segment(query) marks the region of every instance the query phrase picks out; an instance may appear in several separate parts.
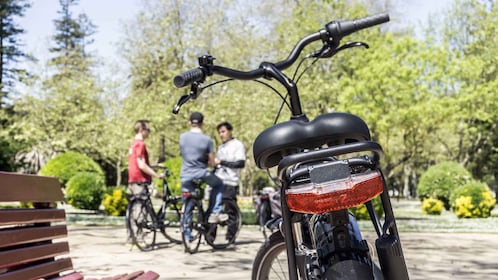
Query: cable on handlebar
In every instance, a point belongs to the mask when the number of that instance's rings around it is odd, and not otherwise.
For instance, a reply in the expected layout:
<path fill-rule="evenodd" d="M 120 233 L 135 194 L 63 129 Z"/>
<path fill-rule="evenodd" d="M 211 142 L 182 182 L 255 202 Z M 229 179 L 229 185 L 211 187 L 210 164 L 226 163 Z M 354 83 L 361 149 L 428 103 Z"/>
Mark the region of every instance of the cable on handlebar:
<path fill-rule="evenodd" d="M 216 74 L 230 78 L 230 79 L 219 81 L 205 87 L 206 88 L 215 84 L 234 79 L 241 80 L 255 80 L 265 77 L 273 78 L 279 81 L 288 91 L 291 100 L 287 103 L 287 96 L 283 97 L 279 92 L 267 84 L 263 83 L 271 88 L 280 95 L 283 101 L 290 109 L 292 114 L 292 118 L 306 118 L 305 114 L 303 114 L 299 98 L 298 92 L 295 86 L 303 75 L 316 61 L 314 61 L 301 72 L 296 81 L 292 81 L 296 78 L 297 71 L 302 62 L 299 65 L 292 80 L 289 80 L 283 71 L 295 63 L 298 58 L 305 47 L 314 42 L 321 40 L 324 45 L 321 50 L 314 52 L 306 57 L 323 58 L 328 58 L 345 49 L 358 46 L 368 46 L 360 42 L 350 43 L 340 46 L 340 42 L 342 38 L 359 30 L 375 26 L 389 21 L 389 15 L 385 13 L 380 14 L 352 20 L 338 21 L 332 21 L 326 24 L 324 28 L 299 40 L 286 59 L 275 63 L 263 62 L 258 69 L 247 71 L 242 71 L 226 67 L 215 65 L 213 62 L 215 58 L 210 55 L 206 55 L 199 57 L 199 67 L 185 72 L 175 76 L 174 81 L 175 86 L 180 87 L 203 83 L 206 77 L 211 75 Z M 182 96 L 173 111 L 177 113 L 182 104 L 197 97 L 197 91 L 191 90 L 191 93 L 186 96 Z M 281 112 L 282 105 L 279 112 Z"/>

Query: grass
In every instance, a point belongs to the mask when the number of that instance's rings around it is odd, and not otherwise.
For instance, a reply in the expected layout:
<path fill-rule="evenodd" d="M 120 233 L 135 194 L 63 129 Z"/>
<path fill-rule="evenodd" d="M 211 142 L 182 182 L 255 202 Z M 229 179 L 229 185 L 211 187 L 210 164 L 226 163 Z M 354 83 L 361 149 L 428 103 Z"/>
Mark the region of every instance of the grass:
<path fill-rule="evenodd" d="M 428 232 L 451 233 L 498 233 L 498 206 L 493 210 L 490 218 L 474 219 L 459 219 L 451 211 L 445 211 L 440 215 L 426 215 L 421 212 L 421 202 L 417 200 L 413 200 L 397 199 L 393 198 L 391 202 L 396 219 L 397 227 L 399 232 Z M 66 209 L 67 224 L 88 225 L 111 225 L 124 226 L 125 217 L 117 217 L 107 216 L 97 211 L 92 211 L 75 209 L 65 204 L 58 206 Z M 252 198 L 248 197 L 246 198 L 239 198 L 239 205 L 243 213 L 244 224 L 249 224 L 255 220 L 254 213 L 254 209 L 252 205 Z M 373 231 L 373 228 L 369 220 L 363 220 L 358 222 L 362 231 Z M 11 208 L 16 206 L 6 203 L 1 203 L 0 208 Z"/>
<path fill-rule="evenodd" d="M 495 207 L 490 218 L 461 219 L 457 218 L 455 214 L 450 211 L 445 211 L 440 215 L 426 215 L 421 212 L 421 202 L 417 200 L 392 199 L 392 206 L 396 219 L 397 228 L 399 232 L 424 232 L 457 233 L 472 233 L 476 232 L 483 233 L 498 233 L 498 211 Z M 361 229 L 365 231 L 373 230 L 370 221 L 359 221 Z"/>

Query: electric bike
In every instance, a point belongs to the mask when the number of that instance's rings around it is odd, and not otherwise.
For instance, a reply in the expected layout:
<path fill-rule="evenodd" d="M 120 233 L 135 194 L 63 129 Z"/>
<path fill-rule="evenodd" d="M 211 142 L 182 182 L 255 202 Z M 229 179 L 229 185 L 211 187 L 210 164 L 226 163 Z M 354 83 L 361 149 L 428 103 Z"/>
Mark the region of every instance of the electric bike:
<path fill-rule="evenodd" d="M 278 62 L 264 62 L 256 69 L 245 71 L 215 65 L 213 56 L 205 55 L 198 58 L 199 67 L 178 75 L 173 79 L 176 87 L 190 86 L 190 91 L 181 97 L 173 109 L 176 114 L 184 103 L 197 97 L 206 86 L 202 87 L 207 77 L 215 74 L 238 80 L 256 80 L 262 78 L 277 81 L 286 88 L 287 94 L 283 100 L 290 110 L 292 119 L 271 126 L 258 135 L 253 144 L 254 158 L 257 166 L 262 169 L 277 168 L 277 175 L 281 183 L 282 218 L 277 230 L 261 248 L 254 262 L 252 279 L 381 279 L 398 280 L 409 279 L 393 211 L 380 165 L 383 152 L 379 143 L 372 141 L 367 124 L 359 116 L 341 112 L 326 113 L 309 120 L 302 109 L 296 80 L 282 72 L 296 62 L 304 48 L 312 43 L 321 42 L 323 47 L 305 57 L 317 60 L 330 58 L 342 51 L 356 47 L 369 47 L 365 42 L 352 42 L 341 44 L 343 37 L 363 29 L 375 26 L 389 21 L 388 14 L 379 14 L 359 19 L 331 21 L 322 29 L 301 39 L 286 59 Z M 366 206 L 376 233 L 375 247 L 378 261 L 374 261 L 367 242 L 363 238 L 354 216 L 349 213 L 348 209 L 362 204 Z M 371 200 L 380 195 L 384 212 L 383 221 L 375 212 Z"/>

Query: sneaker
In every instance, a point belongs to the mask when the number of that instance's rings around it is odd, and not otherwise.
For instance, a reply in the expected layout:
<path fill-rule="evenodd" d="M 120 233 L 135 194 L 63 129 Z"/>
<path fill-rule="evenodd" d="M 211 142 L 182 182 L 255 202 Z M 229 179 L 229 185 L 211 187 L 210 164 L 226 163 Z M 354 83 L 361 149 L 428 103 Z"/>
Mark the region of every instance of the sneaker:
<path fill-rule="evenodd" d="M 208 219 L 208 223 L 218 223 L 226 221 L 230 218 L 229 217 L 228 215 L 223 213 L 218 213 L 220 214 L 211 214 Z"/>
<path fill-rule="evenodd" d="M 194 241 L 195 238 L 193 238 L 195 237 L 189 234 L 187 234 L 185 235 L 184 236 L 185 241 L 191 242 Z"/>

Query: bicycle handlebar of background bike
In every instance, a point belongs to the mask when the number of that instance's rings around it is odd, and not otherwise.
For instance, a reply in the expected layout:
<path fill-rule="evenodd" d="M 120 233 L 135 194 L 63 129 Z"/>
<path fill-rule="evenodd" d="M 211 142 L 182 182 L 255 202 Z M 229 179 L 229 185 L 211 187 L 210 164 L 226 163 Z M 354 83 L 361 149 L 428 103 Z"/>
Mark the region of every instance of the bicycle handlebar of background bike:
<path fill-rule="evenodd" d="M 296 61 L 304 47 L 317 40 L 322 40 L 331 44 L 335 47 L 339 46 L 340 40 L 344 37 L 360 30 L 378 25 L 389 21 L 389 15 L 384 13 L 352 20 L 336 21 L 332 21 L 325 25 L 325 28 L 307 36 L 299 41 L 286 59 L 274 64 L 278 69 L 283 70 L 289 67 Z M 193 69 L 187 71 L 174 77 L 174 85 L 179 88 L 189 85 L 195 82 L 202 82 L 208 76 L 214 73 L 231 78 L 241 80 L 252 80 L 260 78 L 264 76 L 265 72 L 264 66 L 261 66 L 257 69 L 245 72 L 226 67 L 211 65 L 201 65 L 200 67 Z"/>

